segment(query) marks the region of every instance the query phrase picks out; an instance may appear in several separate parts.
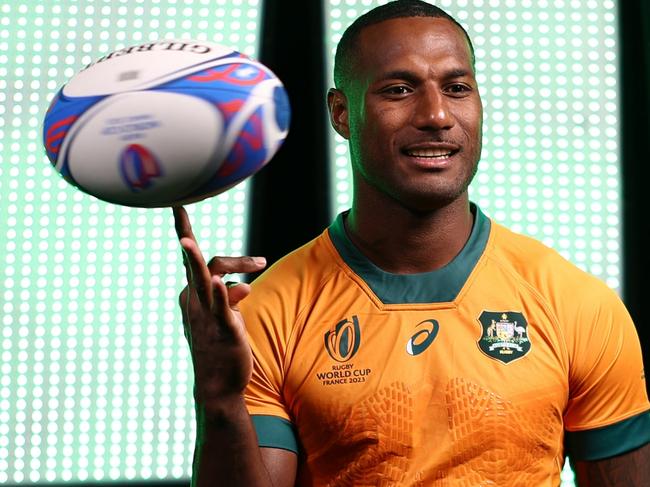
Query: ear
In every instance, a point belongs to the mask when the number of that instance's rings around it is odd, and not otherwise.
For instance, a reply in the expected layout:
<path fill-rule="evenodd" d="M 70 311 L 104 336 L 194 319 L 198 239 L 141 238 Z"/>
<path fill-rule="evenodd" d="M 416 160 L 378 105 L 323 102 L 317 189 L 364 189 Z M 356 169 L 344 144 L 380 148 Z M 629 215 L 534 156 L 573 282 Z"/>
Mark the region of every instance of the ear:
<path fill-rule="evenodd" d="M 327 95 L 327 100 L 331 125 L 337 133 L 346 139 L 349 139 L 349 132 L 350 134 L 348 115 L 349 114 L 347 100 L 346 96 L 339 90 L 335 88 L 330 88 Z"/>

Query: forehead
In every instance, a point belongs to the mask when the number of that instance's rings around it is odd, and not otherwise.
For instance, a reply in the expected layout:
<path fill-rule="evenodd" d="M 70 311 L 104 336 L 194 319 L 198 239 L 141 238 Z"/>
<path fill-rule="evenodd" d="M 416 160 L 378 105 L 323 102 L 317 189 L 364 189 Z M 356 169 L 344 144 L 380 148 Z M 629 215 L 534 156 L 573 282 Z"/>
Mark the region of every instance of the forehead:
<path fill-rule="evenodd" d="M 358 63 L 356 67 L 363 67 L 372 71 L 383 68 L 389 65 L 403 64 L 412 61 L 417 61 L 432 64 L 443 61 L 447 63 L 452 62 L 463 68 L 471 68 L 471 56 L 469 43 L 461 29 L 451 21 L 445 18 L 429 17 L 406 17 L 386 20 L 366 27 L 359 34 L 356 51 Z"/>

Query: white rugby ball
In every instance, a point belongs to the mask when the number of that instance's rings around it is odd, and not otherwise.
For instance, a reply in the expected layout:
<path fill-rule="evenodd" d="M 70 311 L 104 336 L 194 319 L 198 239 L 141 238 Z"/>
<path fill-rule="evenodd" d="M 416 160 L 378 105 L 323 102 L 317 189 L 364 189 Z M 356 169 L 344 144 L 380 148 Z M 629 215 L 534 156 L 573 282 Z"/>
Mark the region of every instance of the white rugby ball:
<path fill-rule="evenodd" d="M 77 73 L 57 92 L 44 118 L 43 137 L 47 156 L 58 172 L 70 183 L 85 192 L 107 202 L 134 207 L 165 207 L 192 203 L 223 192 L 260 170 L 276 153 L 288 134 L 290 119 L 290 106 L 286 91 L 281 81 L 268 67 L 228 47 L 197 40 L 163 40 L 123 48 L 98 59 Z"/>

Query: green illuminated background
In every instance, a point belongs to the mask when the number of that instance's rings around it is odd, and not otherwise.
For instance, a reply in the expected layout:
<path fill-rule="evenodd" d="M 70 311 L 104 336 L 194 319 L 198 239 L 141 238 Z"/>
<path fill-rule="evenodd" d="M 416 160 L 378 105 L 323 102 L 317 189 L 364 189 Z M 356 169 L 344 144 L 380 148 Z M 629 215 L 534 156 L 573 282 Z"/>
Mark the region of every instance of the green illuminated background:
<path fill-rule="evenodd" d="M 478 174 L 470 189 L 470 196 L 491 217 L 517 231 L 538 238 L 584 269 L 596 275 L 621 292 L 619 131 L 617 80 L 618 75 L 616 7 L 612 0 L 440 0 L 434 3 L 455 16 L 468 32 L 475 47 L 477 76 L 485 108 L 483 152 Z M 366 0 L 332 0 L 328 9 L 330 60 L 344 28 L 358 15 L 381 2 Z M 331 157 L 334 162 L 332 172 L 336 193 L 334 209 L 339 212 L 351 204 L 351 174 L 348 162 L 348 149 L 342 138 L 336 135 Z"/>
<path fill-rule="evenodd" d="M 141 0 L 27 1 L 0 1 L 0 236 L 2 329 L 0 340 L 0 483 L 72 482 L 188 478 L 195 432 L 190 361 L 176 300 L 184 279 L 170 211 L 136 209 L 106 204 L 71 187 L 58 176 L 45 157 L 41 139 L 41 120 L 52 96 L 74 73 L 94 59 L 113 50 L 147 40 L 184 37 L 223 43 L 256 57 L 263 0 Z M 621 292 L 619 133 L 616 6 L 612 0 L 439 0 L 437 4 L 455 16 L 467 28 L 476 49 L 478 79 L 485 106 L 484 156 L 470 194 L 488 215 L 516 230 L 538 238 Z M 226 193 L 187 207 L 205 254 L 241 254 L 246 250 L 247 182 Z M 347 147 L 341 138 L 332 138 L 333 214 L 351 205 L 351 186 Z M 331 0 L 326 11 L 327 46 L 331 53 L 344 28 L 359 14 L 380 2 L 373 1 Z M 572 473 L 566 469 L 563 486 L 572 485 Z"/>
<path fill-rule="evenodd" d="M 0 6 L 0 159 L 0 205 L 2 268 L 2 360 L 0 398 L 0 482 L 71 481 L 186 478 L 190 471 L 194 437 L 191 364 L 177 305 L 177 296 L 183 285 L 182 267 L 170 209 L 145 210 L 109 205 L 78 191 L 61 179 L 44 157 L 40 126 L 51 97 L 76 71 L 104 53 L 142 41 L 169 38 L 192 38 L 230 45 L 253 57 L 256 53 L 261 5 L 259 0 L 149 1 L 10 1 Z M 246 212 L 246 182 L 221 196 L 187 207 L 206 255 L 243 253 Z"/>
<path fill-rule="evenodd" d="M 484 106 L 484 133 L 482 157 L 477 175 L 470 188 L 470 197 L 491 217 L 514 230 L 537 238 L 585 270 L 601 278 L 611 287 L 621 293 L 621 227 L 617 73 L 617 10 L 613 0 L 439 0 L 434 3 L 455 17 L 467 31 L 475 48 L 477 77 Z M 355 18 L 372 7 L 387 2 L 372 0 L 331 0 L 327 12 L 330 73 L 336 45 L 346 26 Z M 332 210 L 338 212 L 350 207 L 352 184 L 347 142 L 332 131 L 332 179 L 336 192 Z M 574 486 L 574 475 L 567 463 L 562 474 L 562 487 Z"/>

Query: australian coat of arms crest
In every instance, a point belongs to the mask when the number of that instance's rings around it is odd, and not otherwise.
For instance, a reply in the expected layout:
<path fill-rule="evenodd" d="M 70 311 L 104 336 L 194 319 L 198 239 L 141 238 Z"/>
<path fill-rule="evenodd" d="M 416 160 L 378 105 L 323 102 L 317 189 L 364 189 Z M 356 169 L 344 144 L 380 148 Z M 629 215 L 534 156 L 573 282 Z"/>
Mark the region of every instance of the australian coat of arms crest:
<path fill-rule="evenodd" d="M 522 357 L 528 353 L 531 347 L 531 343 L 528 334 L 528 324 L 523 314 L 519 312 L 507 311 L 491 312 L 493 311 L 483 311 L 479 318 L 479 321 L 482 327 L 482 334 L 477 343 L 482 352 L 490 357 L 503 363 L 507 364 Z"/>

